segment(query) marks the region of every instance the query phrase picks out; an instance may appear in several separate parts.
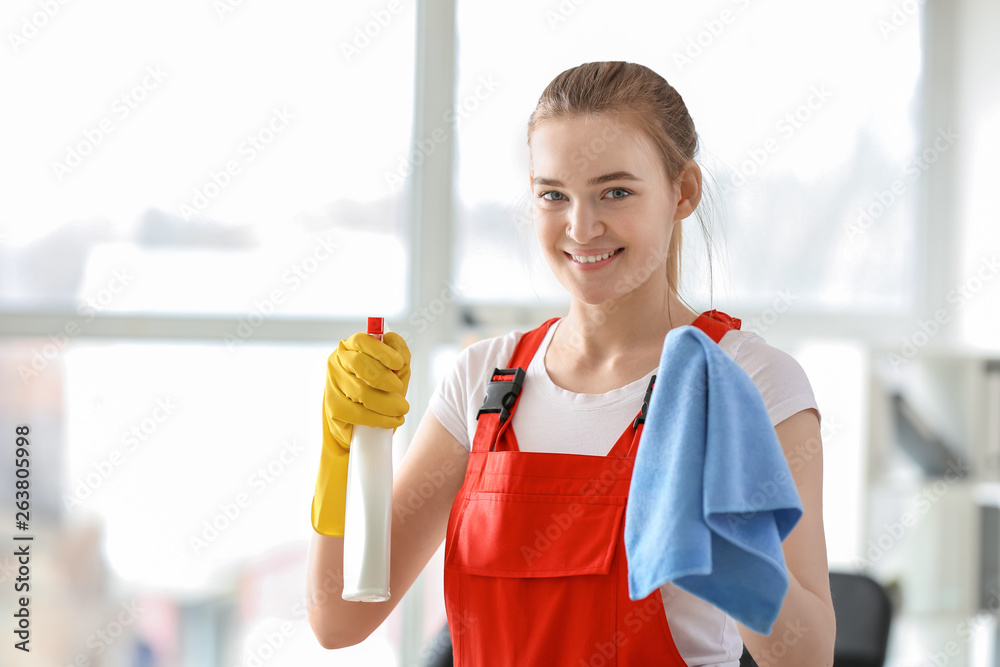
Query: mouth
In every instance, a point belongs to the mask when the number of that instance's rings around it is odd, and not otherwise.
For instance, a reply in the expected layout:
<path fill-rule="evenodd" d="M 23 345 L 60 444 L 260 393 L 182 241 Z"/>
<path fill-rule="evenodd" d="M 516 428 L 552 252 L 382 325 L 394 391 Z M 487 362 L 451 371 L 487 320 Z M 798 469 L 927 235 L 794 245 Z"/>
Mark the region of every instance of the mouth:
<path fill-rule="evenodd" d="M 595 264 L 607 261 L 622 252 L 625 248 L 618 248 L 618 249 L 597 254 L 588 254 L 584 255 L 580 254 L 574 254 L 566 253 L 574 263 L 585 265 Z"/>

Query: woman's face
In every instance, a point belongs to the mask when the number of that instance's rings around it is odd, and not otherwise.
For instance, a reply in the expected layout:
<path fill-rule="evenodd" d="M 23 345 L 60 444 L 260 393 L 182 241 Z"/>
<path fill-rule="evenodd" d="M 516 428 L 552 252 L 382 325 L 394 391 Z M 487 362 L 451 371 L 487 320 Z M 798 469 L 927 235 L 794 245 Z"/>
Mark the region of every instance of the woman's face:
<path fill-rule="evenodd" d="M 674 223 L 691 212 L 683 207 L 679 210 L 680 187 L 669 182 L 661 159 L 646 135 L 619 116 L 577 117 L 541 122 L 533 131 L 530 143 L 533 216 L 541 248 L 553 272 L 573 298 L 594 306 L 619 297 L 659 280 L 665 288 L 667 251 Z"/>

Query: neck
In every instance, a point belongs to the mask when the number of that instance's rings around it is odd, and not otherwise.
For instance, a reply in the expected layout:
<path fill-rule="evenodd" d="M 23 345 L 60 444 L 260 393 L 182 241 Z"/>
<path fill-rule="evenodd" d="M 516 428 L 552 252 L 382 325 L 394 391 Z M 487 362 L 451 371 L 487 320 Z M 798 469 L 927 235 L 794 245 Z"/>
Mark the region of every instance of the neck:
<path fill-rule="evenodd" d="M 653 285 L 645 285 L 620 298 L 594 305 L 573 300 L 569 313 L 560 325 L 552 342 L 558 344 L 565 356 L 588 360 L 592 364 L 600 366 L 626 355 L 652 356 L 657 359 L 667 333 L 675 327 L 692 324 L 698 314 L 685 306 L 663 281 Z"/>

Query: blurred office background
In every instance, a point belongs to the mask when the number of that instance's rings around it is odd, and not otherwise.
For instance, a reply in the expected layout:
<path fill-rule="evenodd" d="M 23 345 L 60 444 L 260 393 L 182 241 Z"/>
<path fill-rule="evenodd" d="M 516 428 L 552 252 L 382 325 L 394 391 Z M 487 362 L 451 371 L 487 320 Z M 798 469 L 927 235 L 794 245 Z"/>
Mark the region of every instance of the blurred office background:
<path fill-rule="evenodd" d="M 713 206 L 707 241 L 694 218 L 685 223 L 684 294 L 698 309 L 721 308 L 799 360 L 813 384 L 823 415 L 826 529 L 831 569 L 870 574 L 890 591 L 896 607 L 888 665 L 997 665 L 1000 547 L 1000 233 L 994 184 L 1000 180 L 1000 4 L 986 0 L 846 0 L 837 3 L 737 0 L 690 3 L 634 0 L 275 2 L 239 0 L 157 3 L 16 0 L 3 8 L 0 240 L 0 427 L 7 454 L 0 458 L 3 534 L 14 534 L 14 425 L 31 425 L 32 654 L 0 644 L 2 665 L 200 666 L 231 665 L 420 665 L 443 620 L 440 551 L 389 620 L 362 645 L 331 653 L 319 648 L 304 618 L 304 584 L 311 496 L 317 467 L 325 360 L 337 342 L 377 313 L 406 336 L 414 355 L 410 418 L 394 442 L 398 461 L 436 383 L 462 345 L 560 314 L 567 301 L 534 250 L 527 182 L 526 121 L 546 83 L 566 68 L 596 59 L 640 61 L 663 75 L 683 94 L 698 128 Z M 0 618 L 12 619 L 15 557 L 4 547 L 0 559 Z"/>

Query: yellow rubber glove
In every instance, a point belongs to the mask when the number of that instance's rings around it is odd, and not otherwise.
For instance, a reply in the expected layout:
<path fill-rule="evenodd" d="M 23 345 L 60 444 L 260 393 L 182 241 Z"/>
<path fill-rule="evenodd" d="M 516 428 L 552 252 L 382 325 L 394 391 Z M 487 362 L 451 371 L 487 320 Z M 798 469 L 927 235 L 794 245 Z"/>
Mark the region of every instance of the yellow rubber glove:
<path fill-rule="evenodd" d="M 349 448 L 354 424 L 393 429 L 403 424 L 409 405 L 405 399 L 410 375 L 410 352 L 403 338 L 394 332 L 388 332 L 381 341 L 365 333 L 358 333 L 340 342 L 336 351 L 328 358 L 323 407 L 323 436 L 321 458 L 312 506 L 312 526 L 317 533 L 330 536 L 344 536 L 344 529 Z"/>

